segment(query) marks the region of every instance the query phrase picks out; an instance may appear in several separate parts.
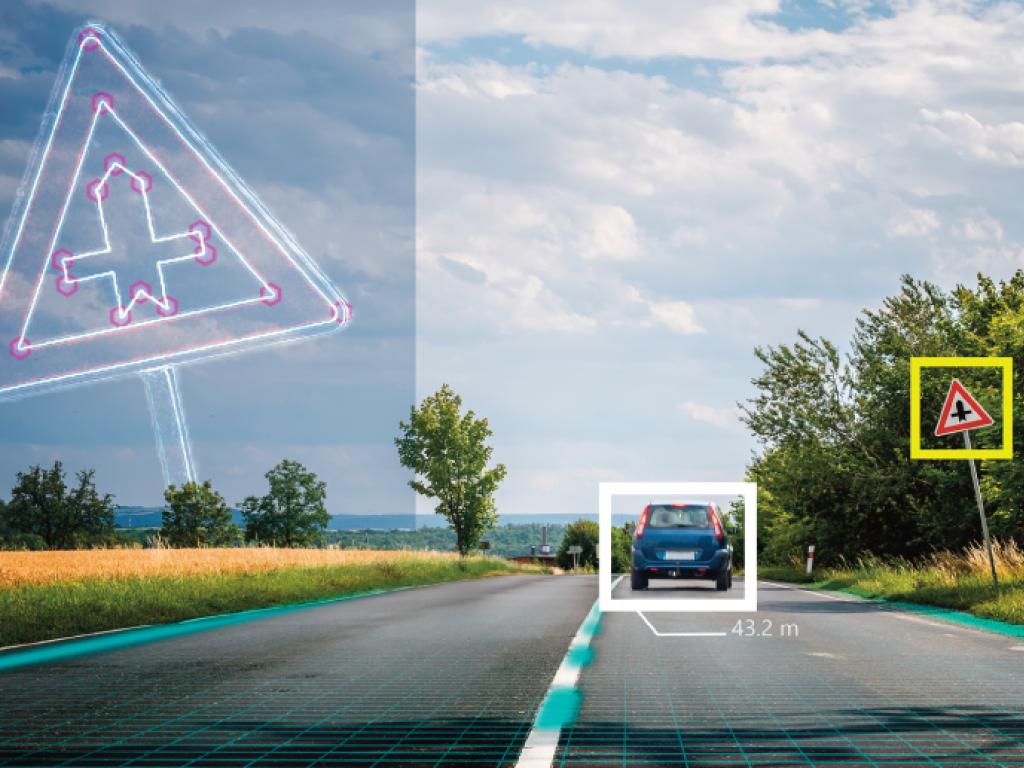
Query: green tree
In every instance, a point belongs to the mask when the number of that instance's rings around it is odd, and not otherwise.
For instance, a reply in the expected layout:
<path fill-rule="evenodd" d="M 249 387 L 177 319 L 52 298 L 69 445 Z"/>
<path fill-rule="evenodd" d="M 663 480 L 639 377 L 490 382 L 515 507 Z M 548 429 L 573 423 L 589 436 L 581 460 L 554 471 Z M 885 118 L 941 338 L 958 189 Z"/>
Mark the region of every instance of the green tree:
<path fill-rule="evenodd" d="M 110 494 L 99 495 L 94 482 L 94 470 L 84 470 L 76 473 L 77 485 L 68 487 L 62 463 L 56 460 L 51 470 L 37 465 L 24 472 L 19 472 L 9 501 L 3 509 L 3 526 L 13 538 L 38 536 L 48 549 L 68 549 L 85 546 L 112 534 L 114 526 L 114 513 L 113 498 Z"/>
<path fill-rule="evenodd" d="M 598 559 L 599 525 L 594 521 L 585 519 L 580 519 L 568 525 L 556 555 L 556 561 L 561 568 L 572 568 L 574 564 L 574 556 L 568 553 L 569 546 L 580 546 L 582 550 L 580 554 L 575 557 L 575 562 L 581 567 L 597 567 Z"/>
<path fill-rule="evenodd" d="M 207 480 L 201 484 L 188 481 L 179 488 L 172 484 L 166 490 L 164 495 L 166 504 L 162 512 L 162 523 L 161 536 L 174 547 L 228 546 L 237 543 L 240 537 L 240 530 L 232 521 L 232 516 L 223 497 L 212 488 L 211 482 Z"/>
<path fill-rule="evenodd" d="M 785 562 L 799 556 L 808 543 L 817 545 L 816 557 L 824 564 L 866 555 L 918 557 L 940 548 L 960 548 L 981 536 L 969 474 L 963 462 L 912 461 L 909 457 L 909 359 L 920 356 L 1011 356 L 1019 367 L 1024 361 L 1024 275 L 1018 273 L 1010 281 L 997 283 L 979 275 L 977 289 L 959 287 L 950 295 L 929 283 L 903 277 L 899 292 L 859 316 L 848 355 L 843 357 L 830 342 L 801 333 L 794 344 L 756 350 L 765 370 L 753 381 L 758 393 L 744 405 L 744 420 L 762 445 L 748 473 L 759 485 L 759 548 L 766 562 Z M 1024 537 L 1024 472 L 1018 462 L 982 462 L 982 483 L 993 531 L 1002 538 Z M 999 380 L 983 369 L 966 369 L 922 377 L 922 411 L 935 417 L 953 374 L 998 414 Z M 980 430 L 974 439 L 978 447 L 994 447 L 1001 439 L 998 429 Z M 1014 383 L 1013 402 L 1024 407 L 1024 383 Z M 928 424 L 924 425 L 922 442 L 935 448 Z M 1016 439 L 1024 437 L 1019 421 Z"/>
<path fill-rule="evenodd" d="M 246 523 L 245 538 L 276 546 L 295 547 L 311 546 L 320 542 L 330 517 L 325 505 L 326 493 L 326 484 L 318 479 L 316 475 L 298 462 L 286 459 L 265 474 L 269 484 L 269 492 L 262 497 L 249 496 L 241 503 L 240 508 Z"/>
<path fill-rule="evenodd" d="M 612 572 L 617 573 L 629 573 L 632 568 L 632 555 L 633 533 L 636 526 L 631 522 L 626 522 L 622 527 L 612 527 Z"/>
<path fill-rule="evenodd" d="M 401 464 L 415 473 L 416 477 L 408 483 L 418 493 L 437 500 L 436 512 L 446 518 L 456 537 L 456 545 L 460 555 L 465 556 L 478 545 L 484 533 L 495 525 L 497 518 L 493 495 L 507 473 L 503 464 L 487 469 L 493 450 L 486 442 L 492 433 L 485 418 L 477 418 L 472 410 L 461 413 L 462 399 L 445 383 L 437 392 L 425 398 L 419 407 L 411 407 L 409 422 L 399 422 L 402 433 L 395 441 Z"/>

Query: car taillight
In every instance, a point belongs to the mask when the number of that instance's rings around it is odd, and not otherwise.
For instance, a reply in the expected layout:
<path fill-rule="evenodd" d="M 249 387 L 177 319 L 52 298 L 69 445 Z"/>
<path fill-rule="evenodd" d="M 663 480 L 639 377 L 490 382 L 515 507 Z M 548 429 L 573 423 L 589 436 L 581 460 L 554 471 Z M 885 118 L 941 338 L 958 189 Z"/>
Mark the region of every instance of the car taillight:
<path fill-rule="evenodd" d="M 636 528 L 635 535 L 637 539 L 642 538 L 643 532 L 647 522 L 648 517 L 650 513 L 650 507 L 646 506 L 642 512 Z"/>
<path fill-rule="evenodd" d="M 717 513 L 714 507 L 709 507 L 709 515 L 714 528 L 714 534 L 717 541 L 721 544 L 725 542 L 725 533 Z"/>

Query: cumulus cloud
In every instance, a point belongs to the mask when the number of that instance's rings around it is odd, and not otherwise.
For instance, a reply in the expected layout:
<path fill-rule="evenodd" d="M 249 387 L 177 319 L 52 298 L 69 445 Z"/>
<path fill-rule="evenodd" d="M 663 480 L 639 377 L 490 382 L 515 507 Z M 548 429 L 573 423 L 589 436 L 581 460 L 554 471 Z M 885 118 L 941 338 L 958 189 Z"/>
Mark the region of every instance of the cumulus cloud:
<path fill-rule="evenodd" d="M 678 411 L 693 420 L 723 429 L 738 427 L 739 412 L 736 407 L 718 407 L 704 403 L 688 400 L 679 404 Z"/>

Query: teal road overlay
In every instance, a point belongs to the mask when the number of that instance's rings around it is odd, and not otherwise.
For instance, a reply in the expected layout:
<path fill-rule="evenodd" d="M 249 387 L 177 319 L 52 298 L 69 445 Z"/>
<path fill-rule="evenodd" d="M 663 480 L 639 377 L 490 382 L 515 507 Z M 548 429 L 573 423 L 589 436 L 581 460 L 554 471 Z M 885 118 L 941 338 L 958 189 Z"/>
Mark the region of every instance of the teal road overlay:
<path fill-rule="evenodd" d="M 144 626 L 111 631 L 85 636 L 44 642 L 0 651 L 0 672 L 31 665 L 58 662 L 86 655 L 123 649 L 149 643 L 232 626 L 251 621 L 279 616 L 322 605 L 372 596 L 416 587 L 400 587 L 391 589 L 379 589 L 302 603 L 256 609 L 185 620 L 169 624 Z"/>
<path fill-rule="evenodd" d="M 515 768 L 548 768 L 552 765 L 562 729 L 575 723 L 582 701 L 582 694 L 577 686 L 581 672 L 595 657 L 590 643 L 600 630 L 602 614 L 599 607 L 599 601 L 595 601 L 570 644 L 542 702 Z"/>

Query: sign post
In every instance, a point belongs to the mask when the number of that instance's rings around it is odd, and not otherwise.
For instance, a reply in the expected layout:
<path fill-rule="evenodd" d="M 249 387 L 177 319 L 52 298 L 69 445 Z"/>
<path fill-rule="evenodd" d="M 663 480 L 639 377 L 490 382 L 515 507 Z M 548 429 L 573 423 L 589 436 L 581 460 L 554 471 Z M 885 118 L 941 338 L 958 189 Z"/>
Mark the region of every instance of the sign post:
<path fill-rule="evenodd" d="M 974 491 L 979 512 L 983 536 L 988 554 L 993 582 L 997 590 L 999 586 L 997 572 L 994 558 L 994 554 L 982 498 L 979 481 L 974 459 L 972 457 L 969 462 Z M 964 430 L 963 435 L 966 449 L 971 450 L 971 443 L 968 430 Z"/>
<path fill-rule="evenodd" d="M 573 568 L 575 571 L 578 567 L 578 557 L 582 552 L 582 546 L 578 545 L 572 545 L 568 547 L 567 552 L 573 556 Z"/>
<path fill-rule="evenodd" d="M 806 574 L 809 575 L 812 573 L 813 567 L 813 561 L 815 550 L 815 545 L 809 545 L 808 550 L 806 564 Z"/>
<path fill-rule="evenodd" d="M 941 415 L 935 430 L 936 437 L 962 432 L 965 447 L 969 452 L 972 448 L 969 434 L 971 430 L 989 426 L 994 423 L 993 419 L 957 379 L 953 379 L 943 407 Z M 999 585 L 993 550 L 976 467 L 974 459 L 968 458 L 973 487 L 980 518 L 983 537 L 987 550 L 994 587 L 998 590 Z"/>

